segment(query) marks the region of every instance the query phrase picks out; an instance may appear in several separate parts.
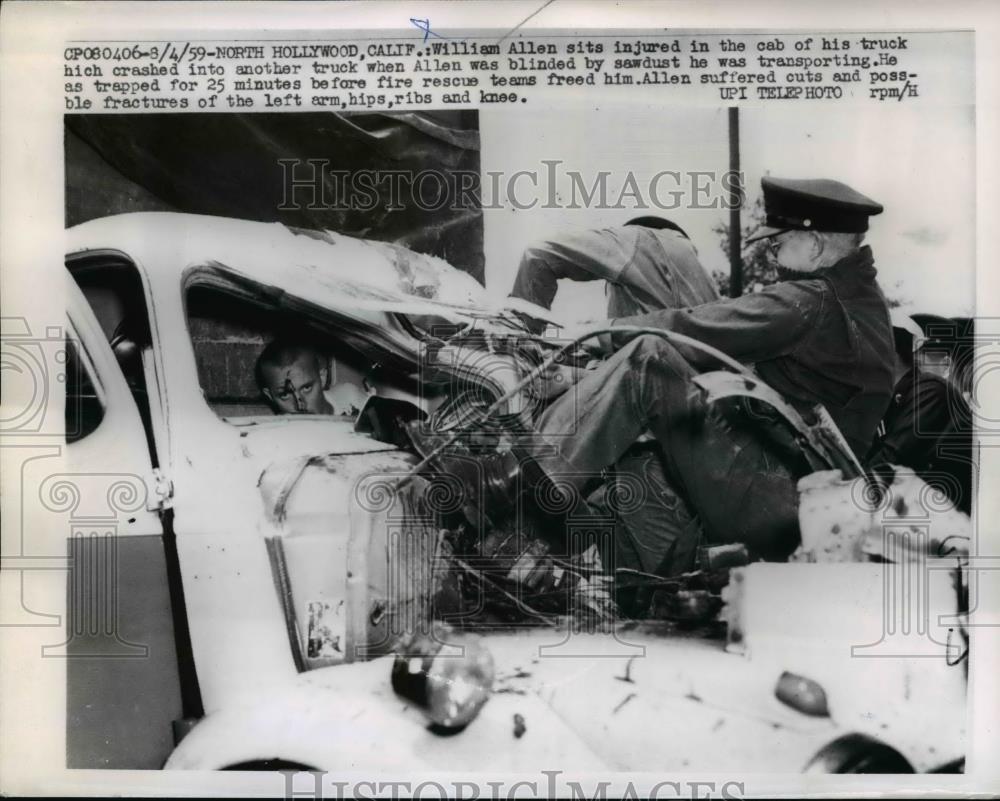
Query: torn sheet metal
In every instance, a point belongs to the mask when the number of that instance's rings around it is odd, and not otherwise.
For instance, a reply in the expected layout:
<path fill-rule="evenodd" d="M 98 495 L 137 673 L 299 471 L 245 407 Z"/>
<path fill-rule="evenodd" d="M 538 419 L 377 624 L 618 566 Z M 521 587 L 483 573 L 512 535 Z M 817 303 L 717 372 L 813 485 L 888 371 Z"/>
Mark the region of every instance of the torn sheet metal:
<path fill-rule="evenodd" d="M 817 421 L 812 425 L 807 424 L 797 410 L 793 407 L 778 393 L 761 380 L 751 376 L 723 371 L 712 371 L 694 377 L 692 381 L 704 390 L 706 403 L 713 403 L 726 398 L 739 398 L 752 399 L 767 405 L 783 419 L 797 435 L 805 457 L 814 469 L 837 468 L 850 477 L 863 475 L 863 469 L 830 416 L 822 406 L 816 405 L 812 411 Z"/>

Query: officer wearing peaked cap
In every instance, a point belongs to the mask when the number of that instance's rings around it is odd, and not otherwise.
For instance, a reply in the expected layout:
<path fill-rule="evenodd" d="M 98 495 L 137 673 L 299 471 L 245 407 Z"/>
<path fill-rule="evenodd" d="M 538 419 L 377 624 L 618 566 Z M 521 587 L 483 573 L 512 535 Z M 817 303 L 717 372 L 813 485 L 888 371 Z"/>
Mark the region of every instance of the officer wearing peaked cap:
<path fill-rule="evenodd" d="M 785 559 L 799 543 L 796 481 L 807 469 L 796 456 L 774 444 L 744 412 L 716 404 L 707 409 L 691 382 L 700 370 L 718 368 L 703 352 L 671 344 L 661 337 L 613 331 L 618 325 L 665 329 L 689 336 L 754 367 L 759 377 L 807 416 L 815 404 L 823 404 L 859 458 L 865 456 L 892 396 L 894 357 L 892 329 L 886 301 L 877 283 L 872 251 L 861 243 L 871 217 L 883 211 L 881 205 L 837 181 L 766 179 L 762 181 L 767 222 L 754 238 L 769 238 L 782 281 L 759 292 L 685 308 L 665 309 L 593 324 L 571 334 L 612 326 L 612 335 L 601 342 L 611 356 L 596 370 L 586 373 L 571 391 L 551 404 L 535 423 L 536 434 L 517 445 L 547 475 L 587 495 L 586 481 L 617 461 L 644 431 L 656 437 L 664 474 L 678 496 L 665 512 L 677 517 L 677 525 L 665 526 L 655 520 L 632 520 L 616 553 L 621 563 L 630 547 L 644 569 L 669 574 L 692 568 L 696 544 L 743 542 L 756 557 Z M 660 515 L 666 510 L 648 503 Z"/>

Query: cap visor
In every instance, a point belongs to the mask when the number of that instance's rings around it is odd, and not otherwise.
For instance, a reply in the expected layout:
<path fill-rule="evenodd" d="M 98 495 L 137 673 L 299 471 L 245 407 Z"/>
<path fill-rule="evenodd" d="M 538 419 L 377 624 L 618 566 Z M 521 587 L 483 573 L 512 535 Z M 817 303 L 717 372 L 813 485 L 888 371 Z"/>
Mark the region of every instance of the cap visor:
<path fill-rule="evenodd" d="M 774 236 L 791 229 L 783 228 L 779 228 L 767 226 L 762 226 L 751 236 L 746 239 L 746 243 L 749 243 Z"/>

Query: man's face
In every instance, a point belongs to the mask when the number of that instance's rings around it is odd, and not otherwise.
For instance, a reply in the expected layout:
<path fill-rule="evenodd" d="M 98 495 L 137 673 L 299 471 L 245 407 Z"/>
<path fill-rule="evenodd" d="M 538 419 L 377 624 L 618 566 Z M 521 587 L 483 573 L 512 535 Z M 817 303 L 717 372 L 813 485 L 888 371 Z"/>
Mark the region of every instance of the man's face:
<path fill-rule="evenodd" d="M 816 268 L 816 244 L 812 235 L 808 232 L 792 230 L 786 231 L 771 238 L 770 248 L 776 259 L 779 268 L 800 273 L 813 272 Z"/>
<path fill-rule="evenodd" d="M 323 388 L 326 382 L 326 370 L 320 366 L 320 361 L 315 355 L 303 354 L 286 366 L 268 366 L 263 371 L 267 386 L 263 388 L 263 393 L 274 405 L 278 414 L 330 414 L 332 410 L 323 393 Z"/>

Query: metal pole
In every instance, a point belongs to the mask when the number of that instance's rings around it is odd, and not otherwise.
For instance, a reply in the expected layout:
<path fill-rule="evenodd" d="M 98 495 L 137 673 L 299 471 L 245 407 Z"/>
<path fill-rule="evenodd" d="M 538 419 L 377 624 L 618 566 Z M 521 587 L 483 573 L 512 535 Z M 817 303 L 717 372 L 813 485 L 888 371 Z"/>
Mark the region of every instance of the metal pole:
<path fill-rule="evenodd" d="M 730 191 L 729 250 L 730 270 L 730 297 L 737 297 L 742 294 L 743 286 L 740 208 L 742 193 L 740 177 L 739 130 L 739 107 L 728 107 Z"/>

